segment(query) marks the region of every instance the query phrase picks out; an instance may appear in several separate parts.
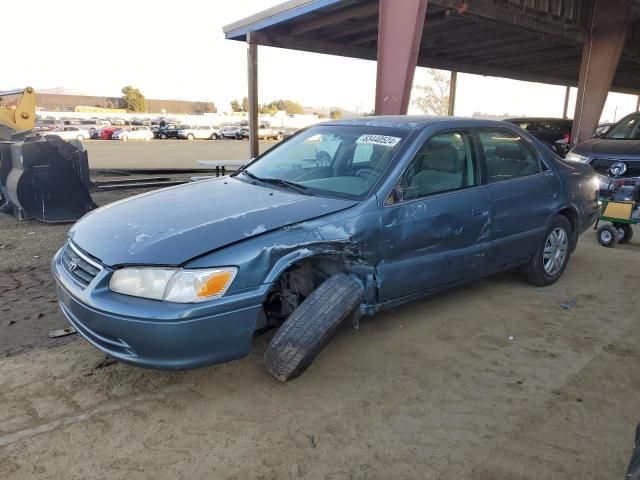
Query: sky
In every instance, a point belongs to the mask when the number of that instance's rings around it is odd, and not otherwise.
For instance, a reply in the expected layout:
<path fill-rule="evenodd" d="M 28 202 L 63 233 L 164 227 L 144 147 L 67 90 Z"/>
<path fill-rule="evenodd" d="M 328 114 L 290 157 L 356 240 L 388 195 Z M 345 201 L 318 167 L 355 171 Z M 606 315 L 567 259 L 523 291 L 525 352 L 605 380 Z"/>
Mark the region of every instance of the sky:
<path fill-rule="evenodd" d="M 221 29 L 225 25 L 277 4 L 282 0 L 182 0 L 175 2 L 160 0 L 110 0 L 106 2 L 88 2 L 84 0 L 22 0 L 3 3 L 3 39 L 20 39 L 20 46 L 12 48 L 11 59 L 3 58 L 3 70 L 0 80 L 0 90 L 33 86 L 36 90 L 60 87 L 96 95 L 119 96 L 122 87 L 129 84 L 139 88 L 146 97 L 214 101 L 220 112 L 228 110 L 230 100 L 246 96 L 246 44 L 225 39 Z M 372 111 L 374 102 L 376 62 L 265 47 L 259 47 L 259 102 L 265 103 L 278 98 L 289 98 L 310 107 L 335 106 L 362 112 Z M 565 87 L 465 74 L 458 74 L 456 115 L 469 116 L 476 112 L 522 116 L 562 116 Z M 609 94 L 602 121 L 613 121 L 635 110 L 637 96 Z M 413 85 L 424 83 L 428 75 L 424 68 L 417 68 Z M 573 88 L 570 100 L 570 117 L 575 104 L 576 92 Z M 419 113 L 412 106 L 409 113 Z"/>

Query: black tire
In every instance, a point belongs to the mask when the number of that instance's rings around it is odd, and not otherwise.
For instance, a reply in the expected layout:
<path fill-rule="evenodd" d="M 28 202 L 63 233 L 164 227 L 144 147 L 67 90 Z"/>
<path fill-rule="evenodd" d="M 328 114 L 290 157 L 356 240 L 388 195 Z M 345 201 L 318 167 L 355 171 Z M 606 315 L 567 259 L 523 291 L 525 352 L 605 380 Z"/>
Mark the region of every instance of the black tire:
<path fill-rule="evenodd" d="M 631 225 L 622 223 L 613 223 L 614 227 L 618 230 L 618 244 L 626 244 L 630 242 L 633 236 L 633 230 Z"/>
<path fill-rule="evenodd" d="M 282 141 L 283 137 L 283 135 L 279 133 L 279 134 L 276 135 L 275 140 L 278 141 Z"/>
<path fill-rule="evenodd" d="M 305 371 L 322 349 L 334 335 L 338 327 L 354 310 L 362 302 L 363 294 L 363 288 L 358 282 L 342 273 L 338 273 L 328 279 L 312 292 L 287 319 L 282 325 L 271 340 L 264 355 L 265 365 L 268 371 L 279 380 L 283 382 L 294 379 Z"/>
<path fill-rule="evenodd" d="M 597 237 L 598 241 L 601 245 L 605 247 L 612 248 L 616 246 L 618 242 L 619 237 L 619 233 L 617 229 L 612 225 L 605 225 L 598 228 L 597 233 Z"/>
<path fill-rule="evenodd" d="M 525 267 L 525 272 L 529 281 L 535 285 L 540 286 L 546 286 L 555 283 L 563 273 L 569 260 L 572 248 L 571 242 L 573 238 L 571 225 L 568 219 L 562 215 L 558 215 L 553 221 L 546 232 L 544 238 L 529 262 Z M 545 249 L 552 233 L 559 230 L 564 230 L 567 240 L 567 249 L 561 262 L 558 269 L 550 272 L 545 269 Z"/>
<path fill-rule="evenodd" d="M 167 135 L 165 133 L 161 133 L 163 134 L 160 134 L 160 138 L 164 140 L 165 139 L 167 139 Z"/>

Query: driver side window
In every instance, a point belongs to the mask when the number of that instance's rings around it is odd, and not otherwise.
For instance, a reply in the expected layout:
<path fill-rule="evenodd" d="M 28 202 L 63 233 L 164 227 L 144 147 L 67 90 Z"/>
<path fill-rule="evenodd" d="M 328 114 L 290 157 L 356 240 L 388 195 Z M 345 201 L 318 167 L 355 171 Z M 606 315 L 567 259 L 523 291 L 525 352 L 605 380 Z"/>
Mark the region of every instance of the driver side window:
<path fill-rule="evenodd" d="M 458 190 L 474 186 L 478 184 L 476 172 L 476 152 L 472 135 L 465 131 L 448 131 L 432 136 L 420 149 L 403 175 L 393 194 L 396 198 L 386 204 L 392 204 L 398 201 L 408 201 L 440 193 Z"/>

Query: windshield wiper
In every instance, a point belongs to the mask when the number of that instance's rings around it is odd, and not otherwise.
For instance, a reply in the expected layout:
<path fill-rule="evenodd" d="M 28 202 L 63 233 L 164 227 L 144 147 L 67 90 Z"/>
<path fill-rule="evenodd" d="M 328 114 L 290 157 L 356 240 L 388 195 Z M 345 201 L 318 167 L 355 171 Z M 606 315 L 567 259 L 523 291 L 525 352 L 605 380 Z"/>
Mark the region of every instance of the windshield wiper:
<path fill-rule="evenodd" d="M 261 177 L 257 176 L 244 168 L 238 171 L 238 173 L 242 173 L 246 175 L 252 179 L 263 183 L 283 186 L 296 191 L 299 193 L 306 195 L 311 195 L 306 186 L 287 180 L 277 178 Z"/>
<path fill-rule="evenodd" d="M 306 186 L 287 180 L 276 178 L 268 178 L 256 177 L 253 174 L 253 178 L 257 178 L 257 180 L 264 183 L 277 185 L 284 186 L 297 192 L 306 195 L 311 195 Z"/>
<path fill-rule="evenodd" d="M 258 181 L 262 181 L 263 179 L 255 175 L 244 168 L 241 168 L 241 169 L 237 171 L 234 175 L 234 176 L 240 173 L 242 173 L 253 179 Z"/>

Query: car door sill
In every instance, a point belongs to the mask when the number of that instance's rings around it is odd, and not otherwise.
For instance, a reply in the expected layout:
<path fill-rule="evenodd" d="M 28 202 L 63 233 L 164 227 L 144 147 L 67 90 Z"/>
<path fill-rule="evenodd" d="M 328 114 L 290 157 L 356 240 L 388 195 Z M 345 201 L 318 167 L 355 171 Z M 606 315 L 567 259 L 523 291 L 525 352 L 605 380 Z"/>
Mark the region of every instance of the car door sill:
<path fill-rule="evenodd" d="M 491 269 L 470 277 L 442 284 L 427 290 L 417 292 L 404 296 L 374 304 L 374 312 L 379 312 L 416 300 L 443 292 L 468 283 L 480 280 L 501 272 L 511 270 L 526 264 L 530 260 L 527 258 Z"/>

